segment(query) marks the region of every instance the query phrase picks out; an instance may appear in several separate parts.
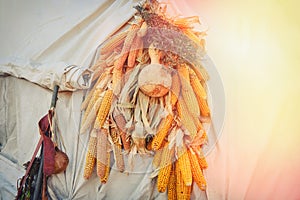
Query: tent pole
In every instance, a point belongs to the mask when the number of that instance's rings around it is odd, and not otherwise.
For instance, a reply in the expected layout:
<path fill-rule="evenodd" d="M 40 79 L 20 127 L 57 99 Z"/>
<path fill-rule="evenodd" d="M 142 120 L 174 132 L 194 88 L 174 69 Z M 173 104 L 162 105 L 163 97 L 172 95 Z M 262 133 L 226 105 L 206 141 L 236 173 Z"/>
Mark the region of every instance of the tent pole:
<path fill-rule="evenodd" d="M 41 188 L 43 181 L 43 169 L 44 161 L 43 163 L 44 157 L 43 146 L 43 142 L 41 146 L 40 159 L 40 164 L 37 179 L 35 188 L 33 196 L 33 200 L 37 200 L 40 199 L 40 195 L 42 194 Z M 56 106 L 57 98 L 59 87 L 58 85 L 55 85 L 53 91 L 53 93 L 51 103 L 50 109 L 55 108 Z M 50 135 L 47 137 L 51 137 Z"/>

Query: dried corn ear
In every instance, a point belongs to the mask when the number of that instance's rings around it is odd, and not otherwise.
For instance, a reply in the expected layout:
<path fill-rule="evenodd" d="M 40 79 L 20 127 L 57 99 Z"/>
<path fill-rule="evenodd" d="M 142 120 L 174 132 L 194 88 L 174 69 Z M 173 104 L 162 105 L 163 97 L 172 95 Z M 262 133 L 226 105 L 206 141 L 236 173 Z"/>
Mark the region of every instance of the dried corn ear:
<path fill-rule="evenodd" d="M 97 141 L 97 137 L 91 136 L 90 136 L 88 144 L 88 149 L 86 154 L 86 158 L 84 170 L 84 175 L 83 175 L 85 179 L 89 179 L 93 172 L 96 160 L 96 155 Z"/>
<path fill-rule="evenodd" d="M 105 175 L 106 168 L 107 162 L 107 152 L 108 134 L 108 130 L 103 128 L 101 130 L 97 131 L 97 174 L 100 179 L 102 179 Z"/>
<path fill-rule="evenodd" d="M 135 65 L 135 63 L 137 56 L 138 52 L 142 46 L 141 43 L 142 45 L 142 40 L 141 38 L 136 36 L 134 39 L 132 44 L 130 50 L 128 57 L 127 62 L 128 67 L 131 68 Z"/>
<path fill-rule="evenodd" d="M 184 183 L 182 175 L 180 169 L 178 161 L 176 162 L 175 163 L 175 167 L 176 183 L 176 187 L 177 199 L 184 200 L 190 200 L 191 190 L 191 186 L 188 186 Z"/>
<path fill-rule="evenodd" d="M 106 66 L 110 66 L 114 65 L 116 59 L 119 53 L 115 51 L 112 53 L 111 54 L 105 61 L 106 62 Z"/>
<path fill-rule="evenodd" d="M 97 113 L 102 102 L 102 97 L 100 96 L 95 103 L 93 107 L 86 118 L 82 121 L 81 127 L 80 129 L 80 133 L 85 133 L 89 128 L 90 127 L 91 127 L 95 120 L 97 115 Z"/>
<path fill-rule="evenodd" d="M 137 21 L 136 23 L 133 23 L 129 29 L 125 39 L 124 44 L 122 48 L 122 53 L 125 53 L 129 52 L 131 45 L 132 44 L 135 37 L 140 28 L 141 24 L 141 21 Z"/>
<path fill-rule="evenodd" d="M 104 43 L 104 44 L 101 48 L 100 53 L 103 54 L 107 54 L 105 53 L 113 51 L 117 46 L 118 46 L 123 43 L 127 35 L 126 31 L 122 32 L 108 39 L 106 43 Z"/>
<path fill-rule="evenodd" d="M 107 89 L 109 90 L 106 90 L 101 104 L 97 115 L 96 120 L 94 124 L 94 128 L 96 129 L 100 129 L 103 125 L 105 121 L 110 109 L 113 96 L 113 91 L 111 89 Z"/>
<path fill-rule="evenodd" d="M 176 103 L 180 94 L 181 89 L 181 85 L 179 77 L 177 73 L 174 73 L 172 76 L 171 94 L 171 105 L 174 106 L 175 106 Z"/>
<path fill-rule="evenodd" d="M 158 192 L 165 192 L 167 188 L 169 181 L 170 173 L 171 175 L 172 164 L 169 164 L 169 165 L 162 167 L 159 171 L 157 181 L 157 186 Z"/>
<path fill-rule="evenodd" d="M 178 165 L 182 176 L 183 182 L 184 180 L 185 185 L 190 186 L 192 185 L 192 177 L 191 164 L 188 156 L 188 152 L 186 148 L 184 146 L 182 147 L 177 147 L 177 149 L 178 161 L 177 159 Z"/>
<path fill-rule="evenodd" d="M 172 125 L 173 119 L 173 115 L 169 114 L 161 122 L 158 128 L 158 130 L 156 134 L 153 139 L 152 144 L 152 149 L 156 151 L 156 150 L 160 149 L 163 142 L 166 136 L 167 136 L 170 129 Z"/>
<path fill-rule="evenodd" d="M 182 65 L 178 65 L 177 68 L 177 69 L 180 79 L 181 83 L 184 79 L 188 84 L 190 82 L 189 75 L 189 66 L 185 64 L 180 64 Z"/>
<path fill-rule="evenodd" d="M 200 109 L 200 112 L 202 116 L 209 117 L 210 115 L 210 110 L 206 99 L 201 98 L 197 98 Z"/>
<path fill-rule="evenodd" d="M 168 200 L 175 200 L 177 199 L 176 188 L 176 178 L 175 169 L 175 165 L 173 162 L 172 167 L 169 179 L 168 188 L 167 186 L 168 194 Z"/>
<path fill-rule="evenodd" d="M 191 65 L 191 67 L 194 71 L 201 82 L 204 82 L 208 80 L 209 78 L 207 71 L 206 71 L 202 65 L 199 66 Z"/>
<path fill-rule="evenodd" d="M 206 91 L 205 90 L 197 76 L 194 70 L 190 68 L 189 67 L 190 78 L 190 82 L 193 89 L 197 97 L 197 98 L 201 98 L 206 99 L 207 97 Z"/>
<path fill-rule="evenodd" d="M 113 146 L 113 151 L 116 164 L 117 167 L 120 172 L 122 172 L 126 169 L 125 168 L 124 160 L 122 152 L 122 147 L 119 135 L 118 134 L 117 129 L 113 127 L 112 129 L 111 127 L 110 134 L 114 145 Z"/>
<path fill-rule="evenodd" d="M 86 110 L 88 106 L 90 103 L 90 102 L 95 95 L 94 94 L 95 90 L 97 89 L 97 85 L 99 85 L 103 80 L 107 74 L 104 73 L 103 72 L 97 81 L 92 89 L 87 95 L 81 105 L 81 110 Z M 95 100 L 92 101 L 95 102 Z"/>
<path fill-rule="evenodd" d="M 174 155 L 175 151 L 175 147 L 170 147 L 169 142 L 166 142 L 164 145 L 159 166 L 161 168 L 170 164 L 173 162 L 175 154 Z"/>
<path fill-rule="evenodd" d="M 116 65 L 113 69 L 112 82 L 112 88 L 115 94 L 119 94 L 119 92 L 121 89 L 121 87 L 120 89 L 121 85 L 123 73 L 121 68 L 117 68 Z"/>
<path fill-rule="evenodd" d="M 161 155 L 160 167 L 157 182 L 157 188 L 159 192 L 165 192 L 166 189 L 168 184 L 169 179 L 172 166 L 173 156 L 174 158 L 175 147 L 173 146 L 170 150 L 170 148 L 167 142 L 166 144 Z"/>
<path fill-rule="evenodd" d="M 110 152 L 107 152 L 107 160 L 105 169 L 105 173 L 104 177 L 100 178 L 101 183 L 106 183 L 108 179 L 110 171 L 110 155 L 111 157 Z"/>
<path fill-rule="evenodd" d="M 128 151 L 129 149 L 130 151 L 131 145 L 131 140 L 129 136 L 127 136 L 126 132 L 121 131 L 120 134 L 121 139 L 123 146 L 124 150 Z"/>
<path fill-rule="evenodd" d="M 192 147 L 194 152 L 196 153 L 199 165 L 200 165 L 201 169 L 206 169 L 208 166 L 207 162 L 200 146 L 194 147 L 194 146 Z"/>
<path fill-rule="evenodd" d="M 114 68 L 115 68 L 122 71 L 123 69 L 123 67 L 127 58 L 128 58 L 129 52 L 129 51 L 125 52 L 121 52 L 121 54 L 120 54 L 118 59 L 115 61 Z"/>
<path fill-rule="evenodd" d="M 187 65 L 182 65 L 182 66 L 178 68 L 179 76 L 181 83 L 181 94 L 186 104 L 188 110 L 192 115 L 194 118 L 198 118 L 200 115 L 200 110 L 198 106 L 198 102 L 195 94 L 192 87 L 191 88 L 190 81 L 189 70 Z"/>
<path fill-rule="evenodd" d="M 191 164 L 192 175 L 193 179 L 201 190 L 205 190 L 206 188 L 206 182 L 205 178 L 203 174 L 200 166 L 198 160 L 196 153 L 190 148 L 188 151 L 188 156 L 190 160 Z"/>
<path fill-rule="evenodd" d="M 178 101 L 176 105 L 177 110 L 178 114 L 179 117 L 181 122 L 184 127 L 188 132 L 192 139 L 197 133 L 197 128 L 194 122 L 195 121 L 194 119 L 189 112 L 182 97 L 179 97 Z"/>

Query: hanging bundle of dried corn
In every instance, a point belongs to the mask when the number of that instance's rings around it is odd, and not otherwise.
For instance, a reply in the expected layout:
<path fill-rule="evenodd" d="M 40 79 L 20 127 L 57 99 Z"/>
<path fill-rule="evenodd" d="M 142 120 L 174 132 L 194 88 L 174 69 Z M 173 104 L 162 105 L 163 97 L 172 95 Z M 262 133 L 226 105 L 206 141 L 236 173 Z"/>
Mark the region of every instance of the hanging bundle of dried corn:
<path fill-rule="evenodd" d="M 152 0 L 142 5 L 137 6 L 137 14 L 116 34 L 108 39 L 100 48 L 99 58 L 91 68 L 97 72 L 94 85 L 82 104 L 84 114 L 81 126 L 81 133 L 90 133 L 89 147 L 87 153 L 85 172 L 84 177 L 88 179 L 93 171 L 93 167 L 97 165 L 97 173 L 102 182 L 106 182 L 109 171 L 110 148 L 112 149 L 117 169 L 121 172 L 126 171 L 123 156 L 129 154 L 129 163 L 133 154 L 137 153 L 154 155 L 153 165 L 157 172 L 157 188 L 160 193 L 168 190 L 169 199 L 183 198 L 188 200 L 194 181 L 200 189 L 205 190 L 206 186 L 203 170 L 208 167 L 202 152 L 202 146 L 207 142 L 207 136 L 200 119 L 210 119 L 210 113 L 205 84 L 208 79 L 207 73 L 201 65 L 201 57 L 205 51 L 204 32 L 196 32 L 193 25 L 200 24 L 199 17 L 174 18 L 168 17 L 158 2 Z"/>

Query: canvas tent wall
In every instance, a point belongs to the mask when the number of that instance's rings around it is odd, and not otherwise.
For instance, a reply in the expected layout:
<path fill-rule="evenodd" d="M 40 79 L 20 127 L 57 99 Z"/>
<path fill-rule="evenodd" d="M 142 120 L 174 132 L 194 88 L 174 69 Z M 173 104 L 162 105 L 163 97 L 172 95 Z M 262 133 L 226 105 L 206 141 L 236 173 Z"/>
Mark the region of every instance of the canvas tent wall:
<path fill-rule="evenodd" d="M 54 83 L 58 83 L 64 91 L 59 93 L 57 105 L 57 115 L 58 125 L 62 138 L 60 144 L 69 157 L 70 163 L 65 173 L 53 176 L 49 180 L 49 191 L 53 199 L 166 199 L 166 195 L 157 193 L 153 182 L 146 176 L 150 169 L 151 158 L 137 159 L 134 171 L 143 173 L 122 174 L 113 170 L 107 185 L 101 185 L 95 174 L 89 181 L 83 180 L 82 176 L 85 153 L 88 136 L 78 134 L 80 118 L 80 107 L 85 91 L 61 82 L 64 73 L 64 69 L 70 65 L 78 65 L 83 72 L 93 61 L 98 45 L 102 43 L 108 35 L 112 33 L 132 16 L 135 11 L 132 7 L 138 1 L 112 0 L 92 0 L 85 2 L 79 0 L 69 1 L 60 1 L 56 0 L 46 2 L 34 0 L 29 0 L 25 2 L 14 0 L 8 1 L 0 0 L 0 44 L 0 141 L 1 145 L 0 162 L 0 199 L 12 199 L 16 192 L 16 180 L 24 174 L 24 169 L 20 166 L 30 159 L 39 137 L 37 123 L 49 108 L 52 93 L 51 89 Z M 299 105 L 296 98 L 276 99 L 268 103 L 272 109 L 279 106 L 284 105 L 283 112 L 275 110 L 263 116 L 274 115 L 264 129 L 267 134 L 262 134 L 249 121 L 241 122 L 238 118 L 249 118 L 246 112 L 241 112 L 242 108 L 236 106 L 237 102 L 241 100 L 240 96 L 233 96 L 237 92 L 241 92 L 242 88 L 236 88 L 243 81 L 236 83 L 243 78 L 231 77 L 241 71 L 234 67 L 230 68 L 231 63 L 218 66 L 225 75 L 224 80 L 228 97 L 231 101 L 225 104 L 230 108 L 226 116 L 231 120 L 226 120 L 224 132 L 217 145 L 210 153 L 207 158 L 209 166 L 206 172 L 208 184 L 207 194 L 210 199 L 256 199 L 260 197 L 264 199 L 282 199 L 288 197 L 295 200 L 299 195 L 299 159 L 297 139 L 290 132 L 297 132 L 299 125 L 287 125 L 289 113 L 299 113 Z M 226 1 L 228 7 L 220 7 L 213 3 L 218 9 L 213 17 L 221 18 L 232 14 L 230 7 L 236 1 Z M 225 29 L 212 33 L 221 38 L 213 44 L 221 51 L 228 50 L 228 46 L 222 48 L 218 46 L 224 38 L 219 36 Z M 193 199 L 207 198 L 199 191 L 193 191 Z M 172 1 L 173 6 L 180 10 L 187 9 L 179 3 L 184 1 Z M 230 27 L 236 31 L 234 23 L 239 23 L 240 17 L 231 16 L 237 20 L 230 21 Z M 242 136 L 250 130 L 256 130 L 256 133 Z M 218 26 L 225 27 L 224 22 L 220 18 Z M 297 93 L 291 89 L 283 94 Z M 236 125 L 240 122 L 248 131 Z M 255 98 L 263 94 L 257 92 Z M 263 121 L 258 124 L 263 125 Z"/>
<path fill-rule="evenodd" d="M 56 109 L 56 116 L 58 130 L 60 138 L 59 145 L 67 154 L 70 160 L 69 165 L 65 173 L 51 176 L 48 181 L 48 189 L 52 198 L 61 199 L 167 199 L 166 193 L 158 193 L 155 187 L 155 182 L 148 176 L 153 172 L 151 166 L 152 156 L 135 156 L 134 168 L 125 167 L 130 171 L 121 174 L 113 167 L 107 184 L 101 185 L 95 174 L 87 181 L 82 177 L 88 135 L 79 135 L 79 127 L 81 115 L 80 105 L 86 92 L 81 89 L 86 89 L 90 86 L 83 79 L 84 74 L 93 74 L 87 68 L 94 62 L 98 46 L 111 34 L 117 30 L 132 17 L 136 11 L 133 6 L 143 2 L 135 1 L 99 1 L 85 3 L 79 1 L 59 3 L 55 1 L 46 5 L 33 1 L 24 3 L 8 2 L 1 2 L 1 8 L 6 7 L 8 11 L 14 10 L 19 15 L 14 15 L 10 12 L 1 13 L 1 20 L 7 19 L 10 23 L 6 24 L 2 21 L 1 26 L 7 33 L 1 52 L 0 78 L 1 88 L 1 147 L 0 196 L 4 199 L 12 199 L 16 192 L 16 181 L 25 173 L 21 165 L 29 160 L 34 150 L 39 138 L 37 122 L 48 111 L 54 84 L 58 84 L 60 88 Z M 201 197 L 206 198 L 206 194 L 198 189 L 193 191 L 193 198 Z M 122 194 L 115 192 L 118 188 L 122 188 Z"/>

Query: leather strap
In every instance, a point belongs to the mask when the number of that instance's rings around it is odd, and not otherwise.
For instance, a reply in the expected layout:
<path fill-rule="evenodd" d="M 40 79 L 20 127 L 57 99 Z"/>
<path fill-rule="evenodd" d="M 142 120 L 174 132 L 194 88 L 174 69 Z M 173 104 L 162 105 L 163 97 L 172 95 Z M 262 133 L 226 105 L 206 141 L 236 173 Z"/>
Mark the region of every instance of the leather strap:
<path fill-rule="evenodd" d="M 41 136 L 35 150 L 33 155 L 27 168 L 24 176 L 22 177 L 21 182 L 21 183 L 18 188 L 18 198 L 21 193 L 23 185 L 25 184 L 26 178 L 28 175 L 35 159 L 38 152 L 41 146 L 43 141 L 43 137 Z"/>

